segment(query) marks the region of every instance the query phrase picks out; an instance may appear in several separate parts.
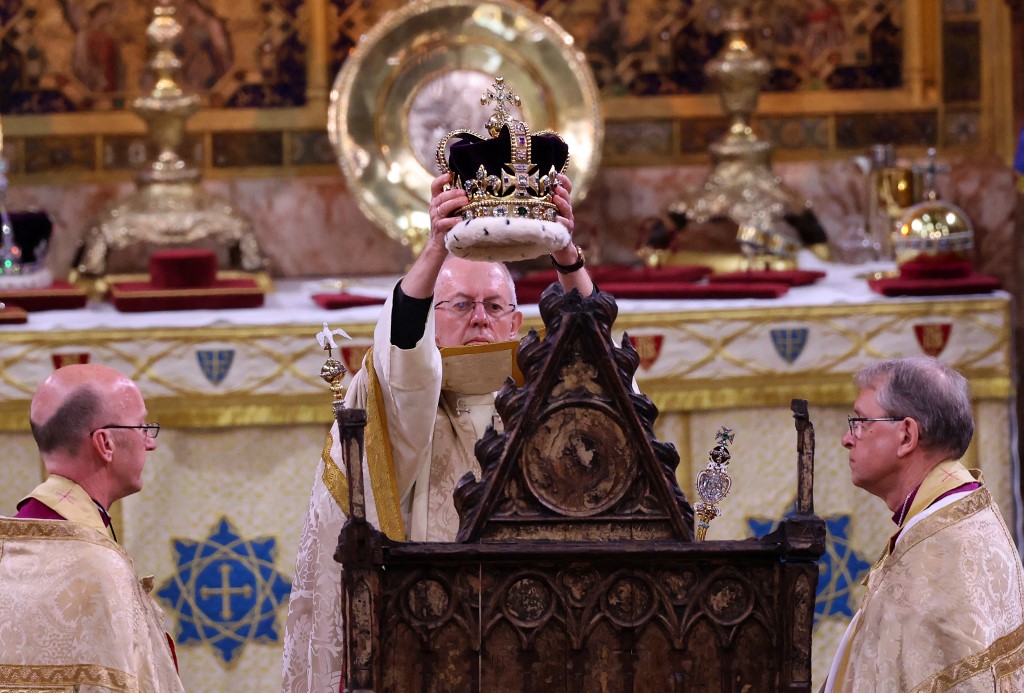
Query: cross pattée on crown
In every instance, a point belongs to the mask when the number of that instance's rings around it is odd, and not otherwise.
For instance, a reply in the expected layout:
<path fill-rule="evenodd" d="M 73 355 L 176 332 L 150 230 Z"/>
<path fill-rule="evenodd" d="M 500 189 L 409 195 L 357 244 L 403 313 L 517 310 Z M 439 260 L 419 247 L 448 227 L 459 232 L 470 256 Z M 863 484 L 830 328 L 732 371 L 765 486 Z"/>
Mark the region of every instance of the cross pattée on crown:
<path fill-rule="evenodd" d="M 521 98 L 505 85 L 503 77 L 497 76 L 490 90 L 484 92 L 480 99 L 481 105 L 488 106 L 493 100 L 495 107 L 495 111 L 488 121 L 487 128 L 491 137 L 497 137 L 503 125 L 508 124 L 511 130 L 515 119 L 507 108 L 506 103 L 521 108 Z"/>

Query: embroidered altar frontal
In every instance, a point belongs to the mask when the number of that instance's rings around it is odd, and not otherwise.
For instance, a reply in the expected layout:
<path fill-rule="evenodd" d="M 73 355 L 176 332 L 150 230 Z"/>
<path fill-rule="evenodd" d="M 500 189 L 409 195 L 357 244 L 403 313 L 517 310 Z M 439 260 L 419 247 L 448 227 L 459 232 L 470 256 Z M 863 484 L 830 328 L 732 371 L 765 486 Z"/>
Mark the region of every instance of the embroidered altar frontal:
<path fill-rule="evenodd" d="M 0 471 L 0 512 L 7 513 L 40 478 L 38 455 L 27 428 L 28 401 L 38 384 L 60 364 L 86 361 L 115 367 L 138 380 L 153 419 L 164 427 L 146 466 L 143 491 L 113 506 L 119 536 L 141 575 L 155 574 L 155 590 L 176 641 L 186 690 L 278 690 L 284 617 L 297 543 L 331 412 L 329 387 L 318 376 L 326 356 L 313 337 L 325 321 L 354 337 L 340 342 L 340 358 L 351 372 L 357 369 L 370 340 L 379 305 L 332 311 L 319 309 L 302 286 L 281 282 L 265 307 L 256 310 L 123 314 L 91 309 L 33 314 L 29 323 L 0 330 L 0 438 L 9 461 Z M 812 648 L 815 685 L 820 683 L 840 637 L 862 596 L 858 582 L 885 542 L 891 523 L 883 503 L 850 486 L 846 452 L 839 444 L 856 393 L 850 374 L 873 358 L 933 354 L 962 370 L 972 383 L 978 429 L 964 463 L 980 468 L 1009 525 L 1016 528 L 1015 460 L 1012 451 L 1009 295 L 891 300 L 826 283 L 775 301 L 620 301 L 613 337 L 628 333 L 641 358 L 636 380 L 660 409 L 656 436 L 677 446 L 681 460 L 677 475 L 684 492 L 693 501 L 693 477 L 705 464 L 719 426 L 733 428 L 732 488 L 708 534 L 708 540 L 740 539 L 769 532 L 792 511 L 795 461 L 791 398 L 807 398 L 816 432 L 815 512 L 827 522 L 826 552 L 820 562 Z M 524 306 L 527 326 L 540 326 L 536 306 Z"/>

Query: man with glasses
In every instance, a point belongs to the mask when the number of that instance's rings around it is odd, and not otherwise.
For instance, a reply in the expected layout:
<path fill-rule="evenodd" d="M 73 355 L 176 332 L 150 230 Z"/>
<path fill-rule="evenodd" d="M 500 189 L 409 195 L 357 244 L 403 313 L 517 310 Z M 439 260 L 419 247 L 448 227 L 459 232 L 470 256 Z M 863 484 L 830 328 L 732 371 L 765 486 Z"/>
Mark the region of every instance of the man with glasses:
<path fill-rule="evenodd" d="M 48 477 L 19 503 L 16 518 L 0 518 L 0 603 L 16 606 L 0 610 L 0 689 L 28 689 L 44 678 L 56 688 L 76 691 L 80 685 L 129 685 L 138 690 L 183 692 L 161 610 L 149 594 L 152 577 L 141 581 L 124 549 L 117 543 L 108 512 L 112 502 L 142 490 L 142 474 L 147 454 L 157 447 L 158 424 L 146 422 L 146 406 L 136 383 L 121 373 L 104 365 L 80 364 L 59 368 L 43 382 L 30 402 L 29 423 Z"/>
<path fill-rule="evenodd" d="M 1024 691 L 1024 570 L 1012 537 L 978 471 L 969 471 L 960 462 L 975 432 L 968 384 L 962 375 L 932 357 L 884 360 L 865 367 L 854 378 L 860 390 L 842 444 L 848 451 L 852 483 L 885 501 L 896 529 L 866 580 L 866 593 L 839 646 L 823 691 Z"/>
<path fill-rule="evenodd" d="M 426 245 L 385 304 L 374 334 L 374 347 L 348 389 L 346 406 L 367 409 L 367 512 L 369 519 L 395 540 L 450 541 L 456 537 L 459 522 L 452 495 L 459 479 L 467 472 L 480 473 L 473 447 L 489 425 L 500 425 L 494 406 L 494 392 L 511 372 L 471 367 L 455 376 L 442 370 L 442 347 L 459 347 L 461 351 L 485 350 L 516 338 L 523 319 L 517 308 L 514 283 L 504 264 L 473 261 L 449 256 L 444 237 L 461 219 L 452 215 L 470 201 L 462 188 L 450 187 L 451 177 L 446 174 L 432 181 L 430 210 L 431 230 Z M 340 566 L 332 560 L 347 501 L 338 484 L 341 457 L 336 424 L 317 470 L 309 510 L 302 533 L 286 625 L 283 691 L 337 690 L 341 667 Z M 581 250 L 571 242 L 551 257 L 563 289 L 590 296 L 594 290 Z M 559 221 L 572 233 L 571 181 L 561 174 L 553 198 Z M 454 380 L 460 381 L 459 387 L 444 388 Z"/>

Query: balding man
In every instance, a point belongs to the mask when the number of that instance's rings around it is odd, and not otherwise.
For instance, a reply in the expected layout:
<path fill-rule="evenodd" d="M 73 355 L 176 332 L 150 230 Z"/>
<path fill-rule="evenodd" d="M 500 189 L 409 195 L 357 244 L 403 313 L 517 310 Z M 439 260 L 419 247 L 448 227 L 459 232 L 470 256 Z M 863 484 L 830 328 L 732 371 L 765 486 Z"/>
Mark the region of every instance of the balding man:
<path fill-rule="evenodd" d="M 459 385 L 454 385 L 448 372 L 442 373 L 441 347 L 465 347 L 466 353 L 516 339 L 522 322 L 511 276 L 504 264 L 465 260 L 449 255 L 444 237 L 461 219 L 449 216 L 470 202 L 465 192 L 457 186 L 448 190 L 449 174 L 432 181 L 431 232 L 424 249 L 388 299 L 375 329 L 373 350 L 348 388 L 346 407 L 367 409 L 367 514 L 369 519 L 395 540 L 453 541 L 459 528 L 453 498 L 456 482 L 467 472 L 480 473 L 473 447 L 491 424 L 501 426 L 494 407 L 494 392 L 510 373 L 490 368 L 469 368 L 470 375 L 492 376 L 473 378 L 458 373 Z M 332 559 L 347 502 L 339 486 L 341 459 L 336 424 L 317 469 L 310 505 L 300 541 L 286 627 L 282 687 L 288 693 L 337 690 L 341 674 L 341 567 Z M 590 296 L 595 290 L 579 248 L 571 242 L 551 256 L 563 290 Z M 570 180 L 561 174 L 553 196 L 560 223 L 571 233 L 573 229 Z M 386 433 L 378 437 L 372 428 L 387 421 Z"/>
<path fill-rule="evenodd" d="M 114 689 L 162 692 L 182 691 L 162 613 L 149 593 L 153 578 L 140 581 L 128 556 L 117 542 L 107 513 L 112 502 L 141 490 L 143 469 L 148 453 L 157 447 L 158 424 L 146 422 L 147 409 L 136 383 L 118 371 L 100 364 L 70 365 L 56 370 L 38 389 L 30 406 L 30 426 L 49 477 L 18 504 L 17 517 L 0 519 L 0 603 L 17 604 L 17 609 L 0 609 L 0 688 L 28 689 L 42 680 L 63 691 L 85 685 Z"/>

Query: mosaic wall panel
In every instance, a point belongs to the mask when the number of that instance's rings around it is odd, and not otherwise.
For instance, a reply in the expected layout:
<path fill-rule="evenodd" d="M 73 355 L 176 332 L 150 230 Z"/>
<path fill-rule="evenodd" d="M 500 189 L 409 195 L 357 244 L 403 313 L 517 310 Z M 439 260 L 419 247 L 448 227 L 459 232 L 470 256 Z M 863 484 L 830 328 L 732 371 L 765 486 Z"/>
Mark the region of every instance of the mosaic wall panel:
<path fill-rule="evenodd" d="M 977 109 L 968 109 L 961 111 L 948 110 L 945 114 L 944 127 L 944 141 L 947 146 L 962 146 L 980 143 L 981 123 L 981 112 Z"/>
<path fill-rule="evenodd" d="M 603 153 L 605 157 L 638 159 L 646 157 L 657 157 L 675 149 L 672 121 L 614 121 L 606 124 Z"/>
<path fill-rule="evenodd" d="M 282 137 L 284 133 L 271 131 L 270 132 L 234 133 L 213 133 L 213 165 L 217 168 L 264 166 L 281 166 L 284 162 L 284 157 Z"/>
<path fill-rule="evenodd" d="M 981 29 L 976 0 L 943 0 L 942 33 L 928 25 L 921 36 L 909 35 L 904 22 L 932 0 L 752 0 L 757 49 L 772 64 L 763 91 L 808 96 L 807 112 L 776 115 L 764 110 L 753 119 L 759 135 L 780 150 L 816 157 L 822 151 L 861 148 L 881 140 L 912 146 L 978 146 L 992 130 L 980 108 Z M 325 115 L 323 93 L 363 35 L 405 0 L 177 0 L 184 30 L 178 51 L 183 62 L 181 82 L 207 108 L 224 109 L 224 118 L 191 121 L 185 154 L 201 168 L 232 169 L 301 166 L 337 170 L 324 132 L 314 130 Z M 722 48 L 722 11 L 717 0 L 512 0 L 557 21 L 571 33 L 588 58 L 608 107 L 605 162 L 609 165 L 671 164 L 705 155 L 726 128 L 725 118 L 709 115 L 705 104 L 691 116 L 685 98 L 715 93 L 703 70 Z M 134 98 L 150 88 L 145 35 L 151 0 L 8 0 L 0 3 L 0 114 L 26 115 L 99 114 L 131 110 Z M 13 176 L 57 174 L 74 181 L 98 172 L 127 173 L 153 154 L 141 138 L 123 134 L 99 117 L 96 131 L 52 126 L 60 142 L 33 141 L 10 126 L 5 150 Z M 927 104 L 934 112 L 908 114 L 906 101 L 893 114 L 845 115 L 848 89 L 904 93 L 904 54 L 917 55 L 937 43 L 942 44 L 942 96 L 953 112 L 943 113 L 941 104 Z M 307 109 L 300 118 L 253 119 L 238 109 Z"/>
<path fill-rule="evenodd" d="M 132 98 L 150 86 L 147 82 L 145 29 L 150 18 L 148 1 L 136 0 L 9 0 L 0 5 L 0 112 L 7 114 L 42 114 L 129 110 Z M 177 51 L 182 62 L 180 82 L 191 92 L 200 95 L 205 106 L 220 108 L 302 106 L 306 101 L 306 65 L 309 28 L 303 17 L 304 0 L 178 0 L 176 16 L 183 28 Z"/>
<path fill-rule="evenodd" d="M 869 113 L 838 116 L 836 120 L 836 145 L 841 148 L 863 149 L 874 143 L 881 142 L 893 143 L 898 146 L 926 146 L 936 142 L 938 123 L 937 114 L 934 110 L 923 112 L 908 112 L 887 114 L 885 118 L 880 118 L 877 114 Z"/>
<path fill-rule="evenodd" d="M 681 133 L 681 146 L 683 154 L 700 154 L 706 152 L 709 144 L 723 136 L 728 128 L 728 121 L 723 118 L 703 118 L 683 121 L 680 125 Z"/>
<path fill-rule="evenodd" d="M 945 22 L 943 29 L 943 56 L 944 66 L 943 101 L 948 102 L 978 101 L 981 97 L 981 82 L 980 27 L 976 21 Z"/>
<path fill-rule="evenodd" d="M 336 160 L 335 153 L 330 143 L 327 133 L 323 131 L 311 131 L 307 132 L 297 132 L 289 133 L 288 150 L 291 164 L 299 166 L 316 165 L 329 165 L 334 164 Z"/>
<path fill-rule="evenodd" d="M 93 138 L 88 136 L 74 137 L 51 137 L 26 139 L 24 143 L 24 169 L 26 173 L 49 171 L 68 171 L 81 170 L 88 171 L 96 168 L 96 153 Z"/>
<path fill-rule="evenodd" d="M 148 161 L 153 160 L 158 153 L 158 148 L 143 135 L 109 135 L 103 137 L 102 152 L 102 169 L 110 171 L 133 171 Z M 197 135 L 186 135 L 180 151 L 187 159 L 193 162 L 204 162 L 204 142 L 202 137 Z"/>
<path fill-rule="evenodd" d="M 713 91 L 704 74 L 704 66 L 722 47 L 720 6 L 711 0 L 522 0 L 521 4 L 549 16 L 568 30 L 585 52 L 604 96 L 655 96 L 697 94 Z M 769 91 L 869 89 L 893 89 L 901 86 L 903 33 L 902 28 L 903 0 L 754 0 L 753 16 L 763 18 L 759 48 L 773 63 L 767 87 Z M 380 19 L 385 11 L 405 4 L 400 0 L 382 0 L 371 4 L 357 0 L 332 0 L 334 36 L 330 42 L 332 75 L 339 68 L 362 34 Z"/>
<path fill-rule="evenodd" d="M 148 20 L 147 3 L 137 0 L 13 0 L 0 9 L 0 99 L 4 113 L 36 113 L 124 109 L 144 80 L 146 48 L 143 33 Z M 721 49 L 721 9 L 712 0 L 574 0 L 522 0 L 522 4 L 548 15 L 570 30 L 587 54 L 602 89 L 609 95 L 656 95 L 691 94 L 709 91 L 702 66 Z M 214 107 L 279 107 L 305 104 L 307 46 L 311 29 L 306 22 L 308 0 L 237 1 L 227 0 L 180 0 L 178 17 L 184 26 L 180 49 L 183 82 Z M 762 19 L 759 48 L 773 62 L 767 90 L 890 89 L 901 86 L 903 31 L 903 0 L 756 0 L 753 15 Z M 404 4 L 399 0 L 329 0 L 328 11 L 329 73 L 336 73 L 360 37 L 389 10 Z M 945 1 L 946 12 L 973 12 L 973 1 Z"/>
<path fill-rule="evenodd" d="M 793 150 L 813 148 L 827 149 L 829 145 L 828 119 L 822 117 L 788 117 L 784 118 L 761 118 L 757 120 L 763 138 L 773 143 L 776 148 Z"/>

